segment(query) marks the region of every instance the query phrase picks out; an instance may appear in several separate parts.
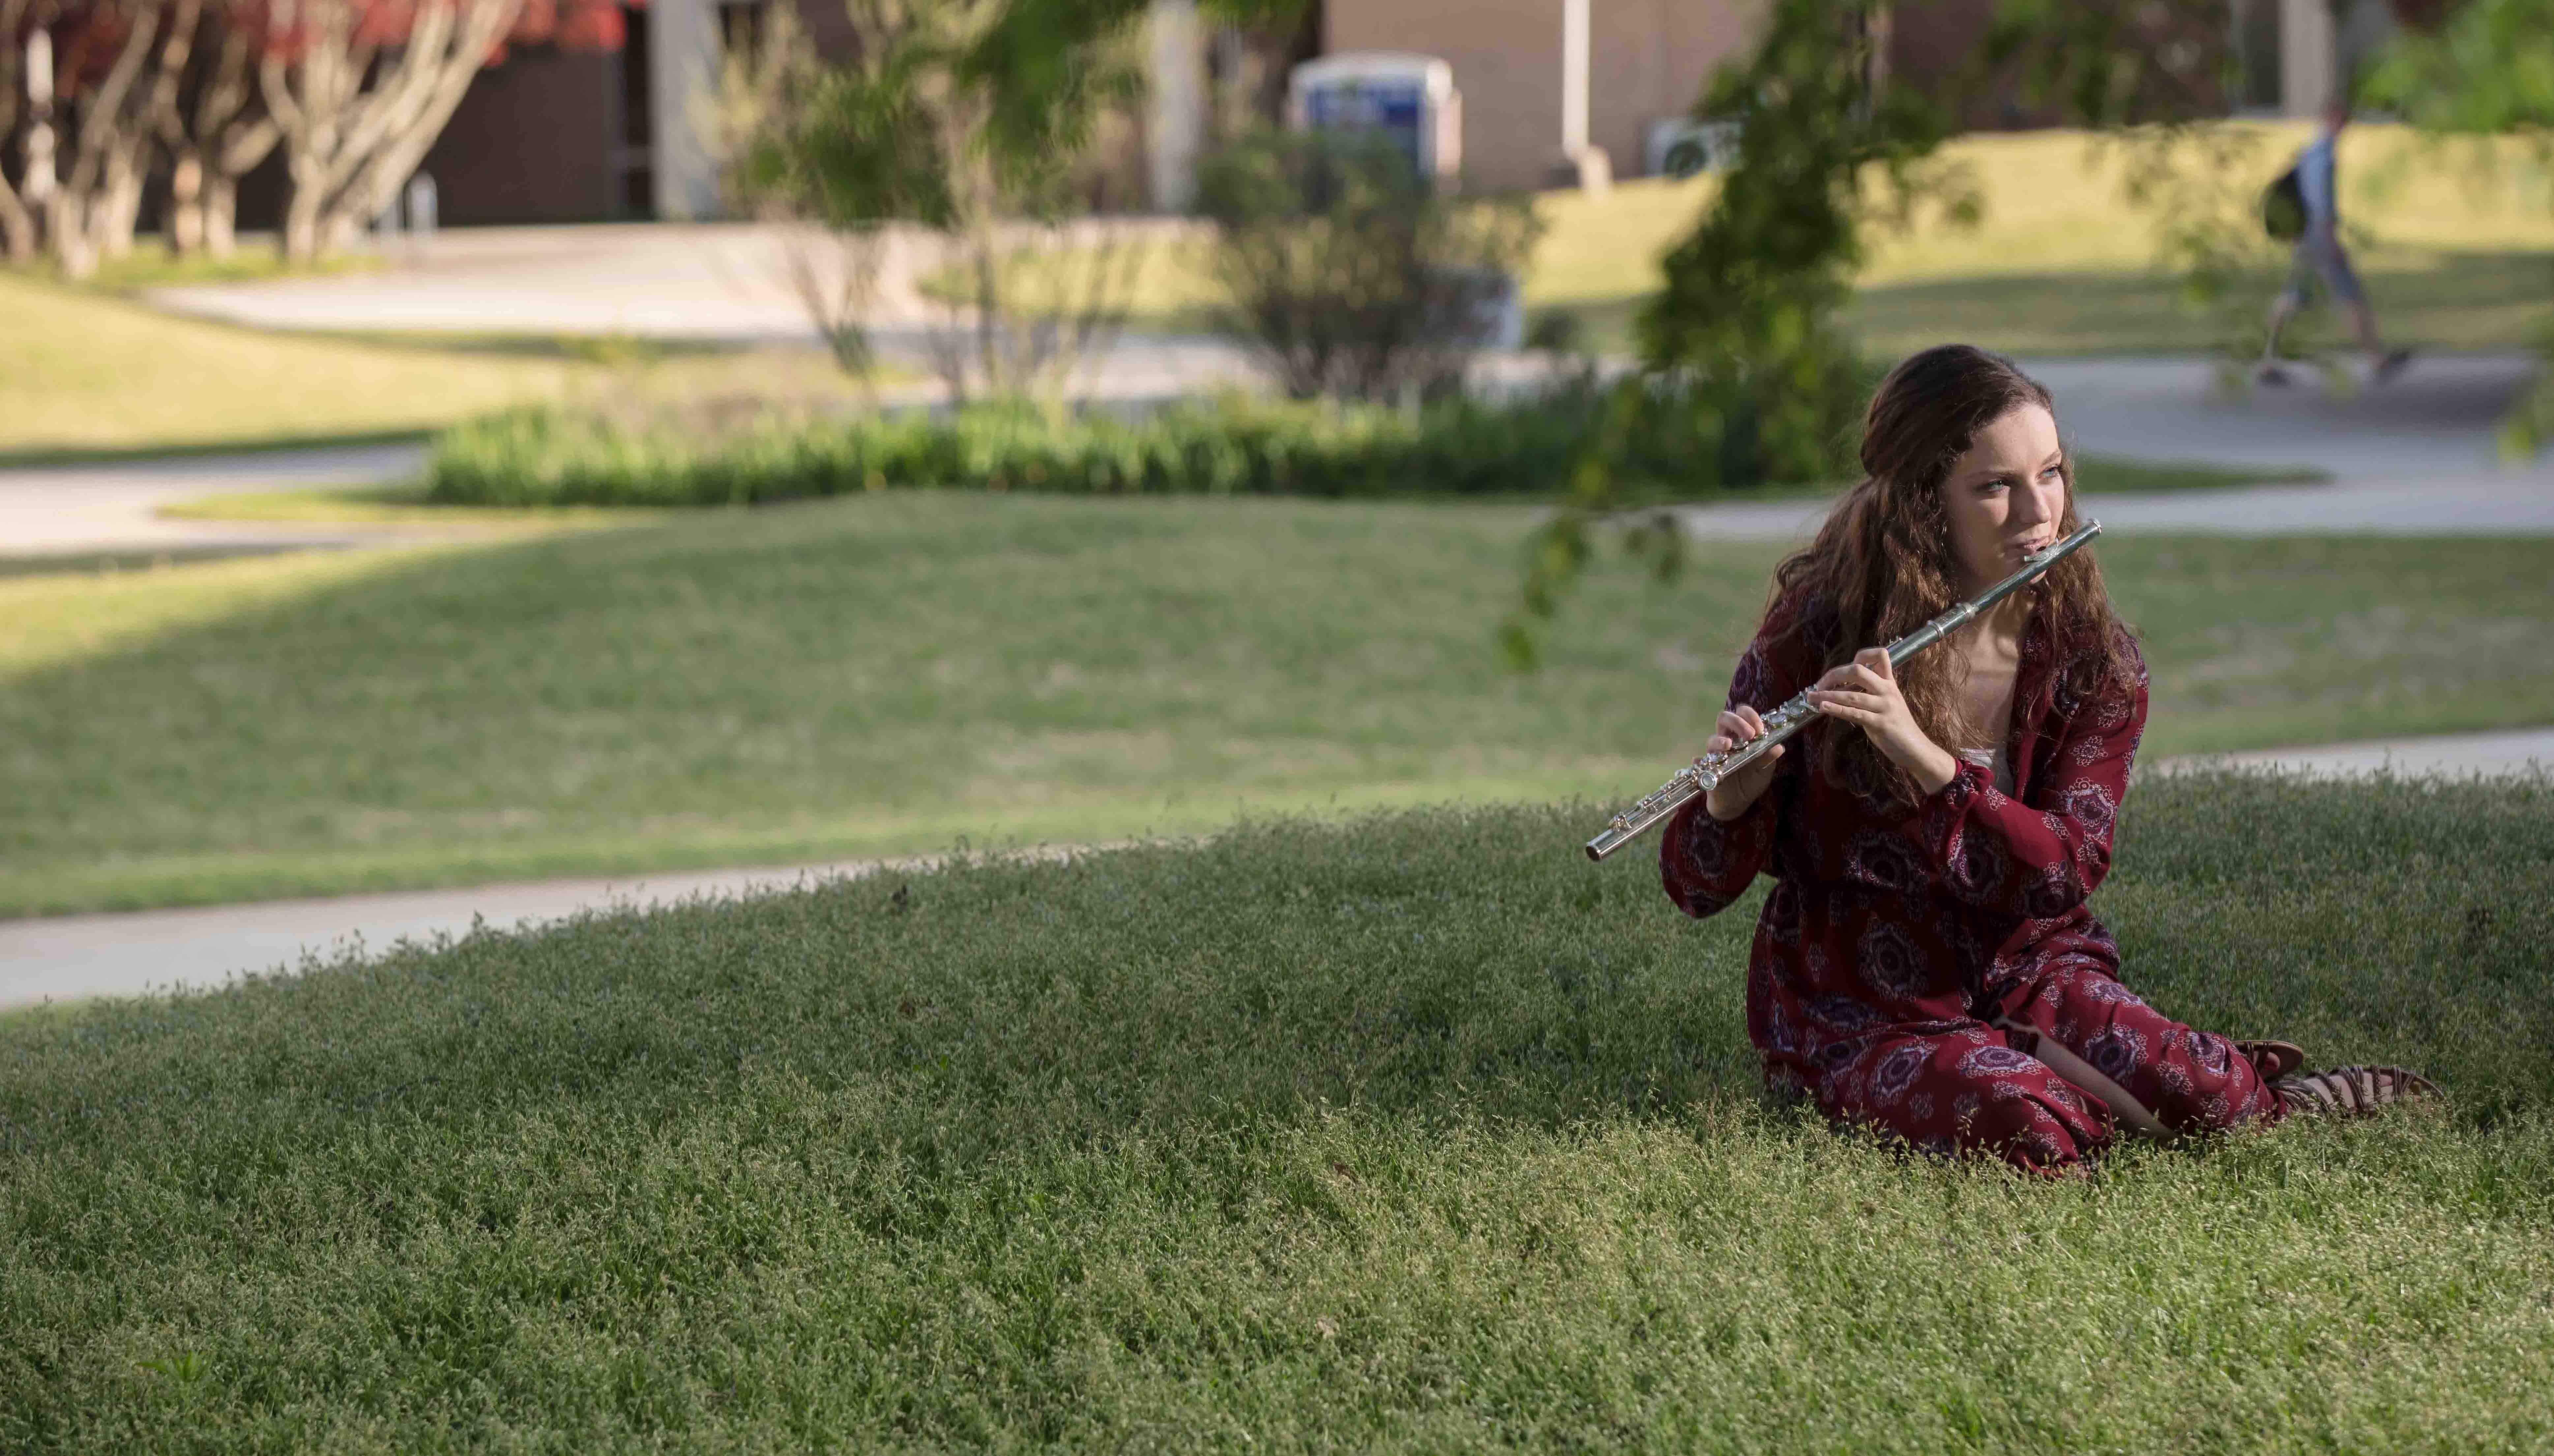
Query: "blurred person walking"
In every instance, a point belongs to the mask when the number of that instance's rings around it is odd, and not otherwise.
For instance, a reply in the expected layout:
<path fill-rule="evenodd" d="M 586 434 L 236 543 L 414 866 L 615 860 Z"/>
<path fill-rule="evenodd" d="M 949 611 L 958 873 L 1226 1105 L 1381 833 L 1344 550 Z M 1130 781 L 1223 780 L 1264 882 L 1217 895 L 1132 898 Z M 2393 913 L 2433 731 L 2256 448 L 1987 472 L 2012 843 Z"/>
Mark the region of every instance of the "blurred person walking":
<path fill-rule="evenodd" d="M 2276 359 L 2284 326 L 2307 303 L 2311 286 L 2319 279 L 2334 298 L 2350 309 L 2359 341 L 2371 359 L 2373 383 L 2384 383 L 2400 371 L 2411 357 L 2408 349 L 2385 350 L 2381 343 L 2375 316 L 2339 237 L 2336 152 L 2338 138 L 2352 118 L 2346 87 L 2327 104 L 2319 133 L 2298 153 L 2289 172 L 2273 184 L 2264 215 L 2274 237 L 2294 237 L 2292 264 L 2286 284 L 2273 303 L 2256 378 L 2264 385 L 2285 385 L 2290 379 Z"/>

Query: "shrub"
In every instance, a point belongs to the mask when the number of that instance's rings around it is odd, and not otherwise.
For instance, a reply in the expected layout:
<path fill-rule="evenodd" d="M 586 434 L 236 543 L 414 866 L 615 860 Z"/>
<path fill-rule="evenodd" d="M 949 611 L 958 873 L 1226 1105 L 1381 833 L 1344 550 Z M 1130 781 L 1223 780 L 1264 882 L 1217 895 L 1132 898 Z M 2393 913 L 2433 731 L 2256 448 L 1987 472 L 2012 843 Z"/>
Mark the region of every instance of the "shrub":
<path fill-rule="evenodd" d="M 1485 317 L 1496 311 L 1542 230 L 1530 198 L 1445 196 L 1386 140 L 1371 134 L 1263 132 L 1242 138 L 1207 159 L 1200 171 L 1198 211 L 1215 225 L 1212 271 L 1225 297 L 1221 328 L 1255 350 L 1293 397 L 1394 398 L 1411 390 L 1433 398 L 1458 392 L 1466 362 L 1488 338 Z"/>
<path fill-rule="evenodd" d="M 757 428 L 720 432 L 674 420 L 643 423 L 544 406 L 520 408 L 458 426 L 440 438 L 428 467 L 429 498 L 443 504 L 688 505 L 741 504 L 900 489 L 953 489 L 1102 495 L 1169 494 L 1289 495 L 1335 498 L 1449 496 L 1479 498 L 1550 493 L 1599 423 L 1605 392 L 1584 380 L 1528 399 L 1502 403 L 1455 398 L 1417 410 L 1280 402 L 1180 406 L 1134 421 L 1094 416 L 1054 421 L 1032 411 L 987 406 L 938 418 L 919 413 L 815 421 L 767 421 Z M 1649 496 L 1678 496 L 1763 483 L 1748 469 L 1754 457 L 1720 449 L 1718 415 L 1662 387 L 1625 454 L 1626 483 Z"/>

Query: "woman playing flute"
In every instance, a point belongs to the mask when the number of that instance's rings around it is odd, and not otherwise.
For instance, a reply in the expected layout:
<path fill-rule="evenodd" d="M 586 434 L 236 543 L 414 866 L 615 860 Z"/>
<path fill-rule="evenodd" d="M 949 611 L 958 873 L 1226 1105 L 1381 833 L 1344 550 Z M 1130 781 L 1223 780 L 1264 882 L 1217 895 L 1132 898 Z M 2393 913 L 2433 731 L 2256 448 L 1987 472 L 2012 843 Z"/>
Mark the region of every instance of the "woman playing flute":
<path fill-rule="evenodd" d="M 1764 714 L 1807 687 L 1823 721 L 1679 811 L 1661 845 L 1667 893 L 1687 913 L 1707 917 L 1737 900 L 1760 871 L 1775 877 L 1750 954 L 1748 1027 L 1777 1094 L 1808 1094 L 1831 1119 L 1872 1128 L 1932 1151 L 1992 1153 L 2028 1170 L 2064 1171 L 2106 1148 L 2121 1127 L 2157 1135 L 2226 1130 L 2310 1109 L 2369 1111 L 2436 1088 L 2399 1066 L 2302 1072 L 2299 1049 L 2279 1042 L 2236 1042 L 2171 1021 L 2122 983 L 2117 943 L 2083 904 L 2108 870 L 2113 829 L 2148 709 L 2147 670 L 2088 551 L 2071 555 L 1957 633 L 1893 669 L 1881 646 L 2000 581 L 2079 525 L 2048 392 L 2004 357 L 1950 345 L 1908 358 L 1881 385 L 1869 408 L 1860 454 L 1867 478 L 1844 497 L 1811 544 L 1780 565 L 1767 617 L 1738 665 L 1710 749 L 1726 751 L 1761 734 Z"/>

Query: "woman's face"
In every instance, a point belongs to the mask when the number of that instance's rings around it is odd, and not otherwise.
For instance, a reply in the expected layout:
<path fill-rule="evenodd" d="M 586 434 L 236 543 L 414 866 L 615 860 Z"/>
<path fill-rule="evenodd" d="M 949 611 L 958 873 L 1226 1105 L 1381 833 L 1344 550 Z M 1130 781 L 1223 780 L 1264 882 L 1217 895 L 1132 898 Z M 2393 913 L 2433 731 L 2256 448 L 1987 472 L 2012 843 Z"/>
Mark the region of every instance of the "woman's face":
<path fill-rule="evenodd" d="M 2054 542 L 2067 504 L 2062 450 L 2050 411 L 2032 402 L 2015 407 L 1979 430 L 1970 447 L 1947 469 L 1941 490 L 1953 547 L 1972 596 L 2019 570 L 2025 557 Z"/>

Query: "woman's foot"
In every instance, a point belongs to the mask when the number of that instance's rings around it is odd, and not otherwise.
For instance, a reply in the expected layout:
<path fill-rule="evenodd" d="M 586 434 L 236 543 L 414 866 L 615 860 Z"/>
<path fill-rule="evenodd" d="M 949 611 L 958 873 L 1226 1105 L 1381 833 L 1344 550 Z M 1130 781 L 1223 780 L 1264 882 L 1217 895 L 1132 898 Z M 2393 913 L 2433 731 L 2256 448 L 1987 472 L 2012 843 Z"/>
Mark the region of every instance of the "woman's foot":
<path fill-rule="evenodd" d="M 2272 1088 L 2290 1114 L 2370 1115 L 2398 1103 L 2444 1095 L 2435 1083 L 2413 1071 L 2399 1066 L 2350 1065 L 2319 1072 L 2289 1074 L 2272 1081 Z"/>
<path fill-rule="evenodd" d="M 2272 1040 L 2235 1041 L 2235 1051 L 2251 1063 L 2264 1082 L 2274 1082 L 2302 1069 L 2304 1059 L 2302 1050 L 2293 1044 Z"/>

